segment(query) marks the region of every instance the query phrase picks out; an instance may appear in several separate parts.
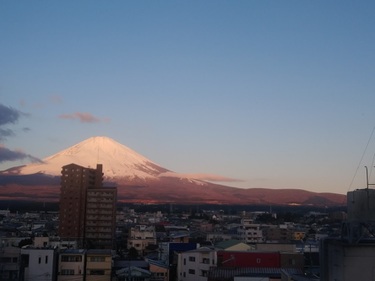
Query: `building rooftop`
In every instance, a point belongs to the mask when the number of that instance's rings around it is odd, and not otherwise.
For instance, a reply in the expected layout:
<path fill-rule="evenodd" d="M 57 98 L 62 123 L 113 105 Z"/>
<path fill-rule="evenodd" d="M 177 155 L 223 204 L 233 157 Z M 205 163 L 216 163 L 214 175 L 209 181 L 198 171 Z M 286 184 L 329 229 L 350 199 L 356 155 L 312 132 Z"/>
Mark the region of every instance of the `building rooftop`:
<path fill-rule="evenodd" d="M 237 245 L 241 243 L 244 243 L 238 240 L 236 240 L 232 239 L 234 240 L 229 240 L 220 242 L 214 246 L 221 249 L 226 249 L 233 246 Z"/>

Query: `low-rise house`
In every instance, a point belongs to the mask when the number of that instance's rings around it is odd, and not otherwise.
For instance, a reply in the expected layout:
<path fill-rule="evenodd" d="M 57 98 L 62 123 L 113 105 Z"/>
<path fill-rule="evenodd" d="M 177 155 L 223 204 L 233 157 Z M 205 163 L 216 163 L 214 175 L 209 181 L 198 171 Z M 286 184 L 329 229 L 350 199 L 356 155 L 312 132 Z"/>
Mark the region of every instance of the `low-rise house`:
<path fill-rule="evenodd" d="M 58 272 L 57 281 L 66 281 L 70 280 L 75 281 L 84 281 L 85 255 L 85 250 L 79 249 L 66 249 L 60 251 L 58 262 Z"/>
<path fill-rule="evenodd" d="M 177 280 L 182 281 L 207 281 L 208 273 L 211 267 L 216 266 L 217 260 L 216 250 L 212 248 L 206 247 L 202 247 L 197 249 L 180 253 L 178 255 Z"/>
<path fill-rule="evenodd" d="M 271 242 L 288 242 L 293 239 L 293 231 L 286 226 L 274 225 L 266 225 L 268 226 L 263 226 L 263 230 L 264 236 L 266 241 Z"/>
<path fill-rule="evenodd" d="M 148 270 L 132 266 L 130 267 L 121 269 L 117 271 L 116 270 L 116 274 L 117 280 L 122 281 L 128 280 L 145 281 L 150 281 L 151 279 L 151 272 Z"/>
<path fill-rule="evenodd" d="M 50 241 L 49 237 L 39 236 L 41 237 L 34 237 L 33 240 L 33 246 L 37 248 L 44 248 L 48 246 L 50 246 Z"/>
<path fill-rule="evenodd" d="M 169 226 L 164 226 L 167 235 L 165 239 L 166 240 L 170 242 L 181 243 L 187 243 L 189 242 L 190 232 L 188 228 L 189 227 L 183 226 L 167 225 Z"/>
<path fill-rule="evenodd" d="M 222 241 L 227 241 L 232 239 L 233 237 L 233 235 L 232 234 L 228 234 L 217 232 L 206 233 L 206 239 L 207 241 L 211 241 L 212 243 L 216 243 Z"/>
<path fill-rule="evenodd" d="M 11 246 L 6 246 L 0 245 L 0 280 L 5 281 L 15 280 L 19 280 L 20 264 L 20 257 L 21 249 L 17 247 Z"/>
<path fill-rule="evenodd" d="M 174 263 L 174 261 L 177 265 L 177 260 L 174 260 L 175 254 L 196 249 L 199 246 L 195 243 L 181 243 L 165 242 L 161 242 L 163 243 L 159 243 L 159 255 L 160 253 L 159 260 L 160 260 L 164 263 L 170 265 Z"/>
<path fill-rule="evenodd" d="M 223 241 L 216 244 L 215 243 L 215 247 L 221 250 L 230 251 L 248 251 L 252 249 L 253 248 L 249 245 L 238 240 L 226 240 L 228 241 Z"/>
<path fill-rule="evenodd" d="M 149 269 L 151 273 L 151 279 L 155 281 L 168 281 L 169 279 L 169 266 L 166 264 L 158 260 L 147 259 L 149 260 L 147 260 L 149 263 Z"/>
<path fill-rule="evenodd" d="M 94 250 L 87 250 L 86 253 L 86 281 L 110 281 L 112 272 L 112 251 L 104 249 L 100 250 L 99 248 Z"/>
<path fill-rule="evenodd" d="M 133 227 L 129 230 L 128 245 L 128 249 L 132 248 L 132 247 L 136 249 L 139 255 L 143 255 L 145 250 L 147 246 L 152 245 L 156 245 L 156 237 L 155 228 L 152 226 L 140 225 L 136 225 L 138 226 Z"/>
<path fill-rule="evenodd" d="M 29 246 L 21 249 L 21 271 L 20 269 L 21 280 L 28 281 L 39 280 L 48 281 L 52 281 L 56 280 L 56 273 L 57 261 L 56 250 L 51 248 L 34 248 Z"/>

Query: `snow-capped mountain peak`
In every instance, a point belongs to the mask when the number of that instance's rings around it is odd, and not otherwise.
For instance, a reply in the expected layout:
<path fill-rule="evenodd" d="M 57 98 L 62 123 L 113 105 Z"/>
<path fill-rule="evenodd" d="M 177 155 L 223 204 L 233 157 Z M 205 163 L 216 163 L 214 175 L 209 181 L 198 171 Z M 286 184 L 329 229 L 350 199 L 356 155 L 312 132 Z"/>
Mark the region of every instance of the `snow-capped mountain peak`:
<path fill-rule="evenodd" d="M 92 137 L 68 148 L 44 159 L 42 163 L 33 163 L 20 168 L 19 174 L 29 174 L 42 173 L 57 176 L 61 175 L 61 170 L 62 166 L 72 163 L 87 167 L 95 168 L 97 164 L 102 164 L 105 178 L 129 178 L 134 179 L 157 178 L 159 174 L 169 171 L 161 167 L 129 148 L 121 144 L 110 138 L 102 136 L 97 137 Z"/>

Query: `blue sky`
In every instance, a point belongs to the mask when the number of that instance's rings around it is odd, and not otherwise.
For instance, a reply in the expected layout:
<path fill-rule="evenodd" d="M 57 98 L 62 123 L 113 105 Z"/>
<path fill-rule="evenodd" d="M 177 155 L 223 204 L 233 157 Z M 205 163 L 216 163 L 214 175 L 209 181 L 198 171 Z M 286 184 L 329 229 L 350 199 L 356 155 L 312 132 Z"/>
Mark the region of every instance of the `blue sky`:
<path fill-rule="evenodd" d="M 370 136 L 375 124 L 375 31 L 375 2 L 371 1 L 63 1 L 1 1 L 0 6 L 0 108 L 0 170 L 26 163 L 35 158 L 43 158 L 93 136 L 109 136 L 164 167 L 180 173 L 199 173 L 214 174 L 238 180 L 224 184 L 240 187 L 298 188 L 320 192 L 335 192 L 344 194 L 349 190 L 365 187 L 364 166 L 373 166 L 375 142 Z M 7 162 L 4 151 L 18 156 Z M 17 113 L 10 119 L 9 112 Z"/>

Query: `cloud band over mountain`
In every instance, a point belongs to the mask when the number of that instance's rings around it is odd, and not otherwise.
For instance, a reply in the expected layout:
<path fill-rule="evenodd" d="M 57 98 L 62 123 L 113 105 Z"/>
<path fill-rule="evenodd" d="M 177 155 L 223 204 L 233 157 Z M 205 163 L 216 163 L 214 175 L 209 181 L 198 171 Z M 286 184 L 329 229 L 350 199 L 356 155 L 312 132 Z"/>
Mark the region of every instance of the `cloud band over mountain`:
<path fill-rule="evenodd" d="M 100 118 L 95 116 L 90 113 L 84 112 L 75 112 L 77 113 L 67 114 L 62 114 L 58 116 L 60 119 L 64 119 L 77 120 L 81 122 L 82 123 L 92 123 L 107 122 L 110 120 L 107 118 Z"/>
<path fill-rule="evenodd" d="M 172 176 L 174 177 L 178 176 L 182 178 L 190 178 L 198 180 L 214 182 L 242 182 L 242 180 L 238 179 L 231 178 L 218 175 L 210 174 L 187 174 L 171 172 L 167 172 L 159 175 L 161 177 L 165 176 L 164 177 Z"/>
<path fill-rule="evenodd" d="M 42 160 L 39 159 L 29 154 L 27 154 L 21 151 L 14 151 L 7 148 L 1 145 L 0 146 L 0 163 L 8 161 L 13 161 L 27 159 L 34 163 L 42 163 Z"/>

